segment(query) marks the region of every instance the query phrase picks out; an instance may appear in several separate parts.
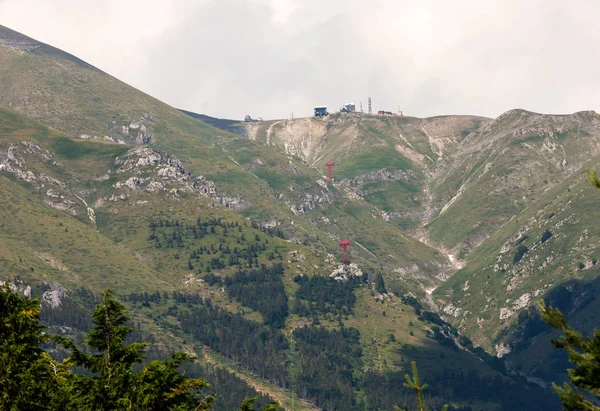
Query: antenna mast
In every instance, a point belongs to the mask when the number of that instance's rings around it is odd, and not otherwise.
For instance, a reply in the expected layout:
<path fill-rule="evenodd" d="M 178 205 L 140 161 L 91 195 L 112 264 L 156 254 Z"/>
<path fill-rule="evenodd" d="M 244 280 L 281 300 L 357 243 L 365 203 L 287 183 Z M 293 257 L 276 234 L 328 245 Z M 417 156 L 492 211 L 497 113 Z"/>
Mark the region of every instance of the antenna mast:
<path fill-rule="evenodd" d="M 368 114 L 372 114 L 372 110 L 371 97 L 368 97 Z"/>

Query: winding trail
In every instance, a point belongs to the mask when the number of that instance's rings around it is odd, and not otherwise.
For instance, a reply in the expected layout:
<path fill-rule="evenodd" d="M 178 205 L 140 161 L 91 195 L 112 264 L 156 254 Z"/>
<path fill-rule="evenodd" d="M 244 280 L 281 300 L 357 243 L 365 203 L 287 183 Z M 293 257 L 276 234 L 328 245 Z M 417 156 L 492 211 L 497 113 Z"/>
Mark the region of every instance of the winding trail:
<path fill-rule="evenodd" d="M 270 145 L 270 139 L 274 126 L 282 122 L 284 120 L 280 120 L 273 123 L 268 127 L 266 135 L 266 144 L 269 145 Z"/>
<path fill-rule="evenodd" d="M 229 159 L 241 168 L 241 169 L 255 177 L 255 178 L 260 179 L 259 177 L 247 170 L 238 163 L 225 149 L 226 148 L 222 148 L 223 152 L 226 154 Z"/>

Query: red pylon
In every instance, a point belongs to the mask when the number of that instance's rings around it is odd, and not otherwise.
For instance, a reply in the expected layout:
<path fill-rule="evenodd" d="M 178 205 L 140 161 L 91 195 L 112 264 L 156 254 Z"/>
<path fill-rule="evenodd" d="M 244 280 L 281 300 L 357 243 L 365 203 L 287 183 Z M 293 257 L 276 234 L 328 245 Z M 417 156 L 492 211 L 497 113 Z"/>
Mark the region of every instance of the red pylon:
<path fill-rule="evenodd" d="M 334 162 L 329 162 L 325 163 L 325 165 L 328 169 L 328 177 L 331 182 L 332 179 L 332 169 L 335 164 Z"/>
<path fill-rule="evenodd" d="M 341 240 L 339 243 L 342 248 L 342 263 L 346 264 L 350 262 L 348 251 L 348 247 L 349 247 L 351 243 L 350 240 Z"/>

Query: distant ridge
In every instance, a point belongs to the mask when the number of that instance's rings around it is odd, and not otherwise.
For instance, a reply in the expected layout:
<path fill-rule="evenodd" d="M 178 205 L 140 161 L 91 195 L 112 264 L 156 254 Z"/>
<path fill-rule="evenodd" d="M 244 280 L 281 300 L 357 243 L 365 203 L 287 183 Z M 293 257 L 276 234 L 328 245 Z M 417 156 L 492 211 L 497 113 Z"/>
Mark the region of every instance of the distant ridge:
<path fill-rule="evenodd" d="M 209 116 L 204 114 L 200 114 L 186 110 L 180 109 L 181 112 L 185 114 L 201 121 L 214 127 L 236 134 L 243 136 L 247 136 L 247 130 L 243 125 L 241 120 L 222 119 Z"/>

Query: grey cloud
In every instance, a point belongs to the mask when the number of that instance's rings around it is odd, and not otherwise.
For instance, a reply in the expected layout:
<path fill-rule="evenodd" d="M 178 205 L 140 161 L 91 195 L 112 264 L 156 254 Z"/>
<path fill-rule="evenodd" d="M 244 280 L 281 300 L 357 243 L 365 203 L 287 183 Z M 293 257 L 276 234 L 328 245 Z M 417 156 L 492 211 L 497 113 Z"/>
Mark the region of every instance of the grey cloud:
<path fill-rule="evenodd" d="M 269 118 L 310 115 L 312 106 L 324 103 L 334 110 L 347 101 L 362 102 L 366 110 L 367 96 L 373 97 L 374 109 L 396 110 L 398 106 L 407 114 L 421 116 L 444 114 L 479 114 L 493 117 L 508 109 L 519 107 L 544 112 L 569 112 L 596 108 L 600 102 L 600 77 L 596 72 L 600 59 L 600 37 L 596 29 L 596 20 L 600 14 L 600 2 L 588 0 L 573 3 L 550 0 L 459 1 L 427 0 L 418 2 L 382 0 L 371 1 L 214 0 L 165 2 L 161 0 L 90 0 L 84 3 L 73 0 L 0 0 L 0 23 L 73 53 L 108 72 L 174 106 L 221 117 L 240 118 L 247 114 Z"/>

